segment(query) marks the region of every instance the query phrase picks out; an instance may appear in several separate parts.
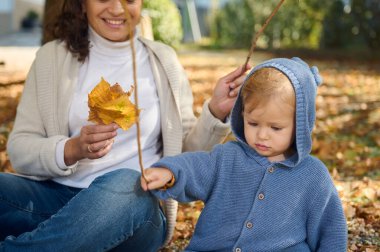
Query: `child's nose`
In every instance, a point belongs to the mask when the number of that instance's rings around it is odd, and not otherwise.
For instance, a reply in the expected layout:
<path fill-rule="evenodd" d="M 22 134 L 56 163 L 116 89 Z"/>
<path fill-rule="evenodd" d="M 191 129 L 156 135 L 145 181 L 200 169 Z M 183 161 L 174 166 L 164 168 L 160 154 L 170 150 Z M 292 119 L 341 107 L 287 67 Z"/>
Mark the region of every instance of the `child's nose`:
<path fill-rule="evenodd" d="M 120 15 L 124 13 L 124 10 L 122 5 L 120 1 L 123 1 L 121 0 L 112 0 L 111 2 L 110 0 L 110 4 L 109 11 L 110 13 L 116 16 Z"/>
<path fill-rule="evenodd" d="M 266 128 L 262 127 L 261 126 L 258 130 L 258 134 L 257 134 L 259 139 L 262 140 L 267 140 L 268 138 L 268 132 Z"/>

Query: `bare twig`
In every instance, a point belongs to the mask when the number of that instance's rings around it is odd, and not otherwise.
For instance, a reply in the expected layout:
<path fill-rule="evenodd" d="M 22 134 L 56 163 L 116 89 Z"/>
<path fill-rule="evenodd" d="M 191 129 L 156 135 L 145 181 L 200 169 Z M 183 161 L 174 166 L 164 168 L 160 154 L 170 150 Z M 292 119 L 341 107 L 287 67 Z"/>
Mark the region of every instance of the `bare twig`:
<path fill-rule="evenodd" d="M 6 82 L 0 82 L 0 87 L 4 86 L 8 86 L 17 85 L 23 84 L 25 83 L 25 79 L 20 79 L 22 80 L 18 80 Z"/>
<path fill-rule="evenodd" d="M 136 119 L 137 139 L 138 149 L 139 163 L 142 176 L 146 182 L 148 182 L 146 177 L 145 176 L 143 163 L 142 159 L 141 140 L 140 117 L 139 119 L 138 97 L 138 88 L 137 77 L 136 56 L 136 52 L 134 42 L 134 31 L 132 26 L 131 17 L 131 16 L 127 7 L 125 0 L 120 0 L 120 2 L 126 14 L 127 24 L 128 22 L 129 28 L 128 26 L 129 32 L 129 38 L 131 46 L 132 54 L 133 71 L 134 89 L 135 107 Z"/>
<path fill-rule="evenodd" d="M 250 59 L 252 55 L 254 50 L 256 49 L 257 41 L 260 36 L 264 31 L 271 20 L 275 15 L 278 11 L 285 0 L 280 0 L 280 1 L 276 7 L 270 15 L 266 20 L 258 32 L 254 35 L 252 39 L 251 46 L 250 50 L 243 68 L 243 70 L 244 72 Z"/>

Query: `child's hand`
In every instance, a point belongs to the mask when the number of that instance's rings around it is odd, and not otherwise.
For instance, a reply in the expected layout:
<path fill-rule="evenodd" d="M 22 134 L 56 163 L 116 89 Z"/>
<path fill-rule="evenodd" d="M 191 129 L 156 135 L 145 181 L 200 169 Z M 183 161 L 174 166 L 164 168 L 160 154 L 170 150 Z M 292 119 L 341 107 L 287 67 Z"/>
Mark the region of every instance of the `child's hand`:
<path fill-rule="evenodd" d="M 173 174 L 169 169 L 165 168 L 158 167 L 156 168 L 150 168 L 146 169 L 144 173 L 146 180 L 142 177 L 140 178 L 141 182 L 141 187 L 142 187 L 144 191 L 163 188 L 168 182 L 172 180 L 174 175 Z"/>

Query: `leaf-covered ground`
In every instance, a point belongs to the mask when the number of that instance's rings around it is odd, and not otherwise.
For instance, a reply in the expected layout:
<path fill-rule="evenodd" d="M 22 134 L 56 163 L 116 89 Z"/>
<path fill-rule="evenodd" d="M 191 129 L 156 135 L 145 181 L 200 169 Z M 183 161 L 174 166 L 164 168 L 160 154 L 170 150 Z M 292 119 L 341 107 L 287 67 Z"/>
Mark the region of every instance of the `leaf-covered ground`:
<path fill-rule="evenodd" d="M 360 251 L 369 252 L 380 251 L 380 133 L 380 61 L 351 60 L 337 60 L 333 57 L 317 55 L 319 57 L 309 57 L 305 59 L 310 63 L 317 65 L 324 79 L 324 84 L 319 89 L 319 95 L 317 101 L 317 121 L 314 133 L 313 153 L 326 163 L 329 169 L 342 200 L 344 206 L 349 232 L 349 251 Z M 196 114 L 200 113 L 203 102 L 211 96 L 212 90 L 217 79 L 229 72 L 245 61 L 246 52 L 236 51 L 221 52 L 197 51 L 183 51 L 179 55 L 191 82 L 195 101 L 194 110 Z M 10 71 L 0 64 L 0 170 L 11 171 L 11 167 L 7 158 L 5 146 L 9 132 L 12 128 L 15 111 L 23 86 L 22 81 L 25 76 L 25 72 L 19 73 Z M 180 251 L 185 247 L 191 237 L 194 227 L 203 207 L 202 202 L 195 202 L 188 204 L 180 204 L 173 242 L 161 252 Z M 253 65 L 265 59 L 276 56 L 268 53 L 254 53 Z"/>

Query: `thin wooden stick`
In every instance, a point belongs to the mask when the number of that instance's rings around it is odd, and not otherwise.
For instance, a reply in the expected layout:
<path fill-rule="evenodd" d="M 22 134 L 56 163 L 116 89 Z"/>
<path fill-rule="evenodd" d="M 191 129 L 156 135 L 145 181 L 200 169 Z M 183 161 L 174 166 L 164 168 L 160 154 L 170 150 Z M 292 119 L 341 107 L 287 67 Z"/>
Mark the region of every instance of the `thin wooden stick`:
<path fill-rule="evenodd" d="M 243 68 L 243 70 L 244 72 L 250 59 L 253 53 L 253 52 L 256 48 L 258 38 L 259 38 L 271 20 L 275 15 L 278 11 L 285 0 L 281 0 L 273 11 L 270 15 L 257 33 L 253 36 L 251 44 L 251 47 L 248 55 Z"/>
<path fill-rule="evenodd" d="M 136 56 L 136 52 L 134 42 L 134 31 L 132 28 L 131 16 L 127 7 L 125 0 L 120 0 L 120 2 L 126 14 L 126 18 L 129 26 L 129 39 L 130 41 L 132 54 L 133 70 L 134 91 L 135 105 L 136 121 L 137 137 L 138 151 L 139 163 L 142 176 L 145 181 L 148 182 L 147 178 L 145 176 L 143 162 L 142 158 L 141 141 L 141 137 L 140 120 L 139 116 L 138 99 L 138 88 L 137 77 Z"/>

